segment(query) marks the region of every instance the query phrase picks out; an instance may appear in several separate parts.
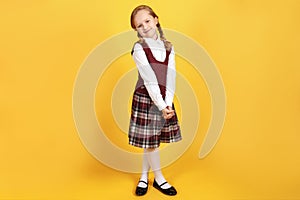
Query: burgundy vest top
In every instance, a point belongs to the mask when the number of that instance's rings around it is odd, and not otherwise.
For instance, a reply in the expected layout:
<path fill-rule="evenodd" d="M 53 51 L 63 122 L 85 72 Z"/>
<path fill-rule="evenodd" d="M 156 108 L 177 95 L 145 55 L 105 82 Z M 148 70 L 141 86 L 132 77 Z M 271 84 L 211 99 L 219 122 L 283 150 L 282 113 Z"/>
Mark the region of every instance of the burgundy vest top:
<path fill-rule="evenodd" d="M 148 61 L 156 76 L 157 80 L 163 100 L 165 98 L 166 90 L 166 86 L 167 72 L 169 59 L 170 51 L 166 50 L 166 55 L 165 60 L 161 62 L 161 61 L 156 60 L 152 53 L 150 48 L 149 47 L 146 42 L 143 42 L 142 45 L 144 51 L 148 60 Z M 144 85 L 144 82 L 139 72 L 138 79 L 135 90 L 144 94 L 148 94 L 149 95 L 147 90 Z"/>

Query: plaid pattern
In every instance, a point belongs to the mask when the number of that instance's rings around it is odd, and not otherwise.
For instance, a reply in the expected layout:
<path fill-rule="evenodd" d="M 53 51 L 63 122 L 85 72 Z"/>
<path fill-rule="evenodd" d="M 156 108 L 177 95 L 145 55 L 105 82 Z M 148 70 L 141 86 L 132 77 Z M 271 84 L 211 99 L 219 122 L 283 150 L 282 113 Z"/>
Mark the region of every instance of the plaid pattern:
<path fill-rule="evenodd" d="M 137 89 L 134 93 L 132 104 L 131 117 L 129 131 L 129 144 L 137 147 L 144 148 L 155 148 L 159 147 L 161 142 L 166 143 L 176 142 L 182 139 L 176 113 L 171 119 L 165 120 L 162 116 L 162 112 L 158 110 L 157 106 L 153 102 L 148 94 L 144 92 L 139 92 Z M 173 104 L 174 111 L 175 109 Z"/>

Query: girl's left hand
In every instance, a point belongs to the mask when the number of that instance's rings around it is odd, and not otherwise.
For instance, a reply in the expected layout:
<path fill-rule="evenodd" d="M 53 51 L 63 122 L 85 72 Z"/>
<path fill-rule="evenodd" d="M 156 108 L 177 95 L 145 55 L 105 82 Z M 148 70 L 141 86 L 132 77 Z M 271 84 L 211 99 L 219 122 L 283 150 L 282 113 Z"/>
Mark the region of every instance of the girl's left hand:
<path fill-rule="evenodd" d="M 161 115 L 165 118 L 163 119 L 169 119 L 173 117 L 175 113 L 173 109 L 168 106 L 169 107 L 164 108 L 162 111 L 163 115 Z"/>

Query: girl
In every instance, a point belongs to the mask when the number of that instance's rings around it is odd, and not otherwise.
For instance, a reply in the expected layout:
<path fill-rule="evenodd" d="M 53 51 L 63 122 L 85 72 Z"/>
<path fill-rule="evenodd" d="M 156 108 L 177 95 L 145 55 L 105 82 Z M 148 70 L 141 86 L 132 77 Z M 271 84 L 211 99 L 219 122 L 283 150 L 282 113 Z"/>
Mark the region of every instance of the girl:
<path fill-rule="evenodd" d="M 142 174 L 136 188 L 136 195 L 140 196 L 146 194 L 148 187 L 148 172 L 151 166 L 155 176 L 153 186 L 166 195 L 177 195 L 177 190 L 165 180 L 160 168 L 159 147 L 161 142 L 166 143 L 176 142 L 181 140 L 181 133 L 173 103 L 176 73 L 175 68 L 175 56 L 174 51 L 170 42 L 166 40 L 158 20 L 158 17 L 150 7 L 145 5 L 142 5 L 135 8 L 131 15 L 131 26 L 137 32 L 139 39 L 135 44 L 132 51 L 132 55 L 138 69 L 139 75 L 133 98 L 129 131 L 129 144 L 144 149 L 142 170 Z M 157 30 L 161 37 L 158 38 Z"/>

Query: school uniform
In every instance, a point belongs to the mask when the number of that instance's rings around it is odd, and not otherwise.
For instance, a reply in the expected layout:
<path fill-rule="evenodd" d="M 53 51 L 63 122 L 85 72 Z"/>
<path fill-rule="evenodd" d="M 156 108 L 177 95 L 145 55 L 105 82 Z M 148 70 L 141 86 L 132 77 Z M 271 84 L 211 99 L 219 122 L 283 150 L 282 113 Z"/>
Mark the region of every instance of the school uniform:
<path fill-rule="evenodd" d="M 136 43 L 134 46 L 132 55 L 138 69 L 138 78 L 133 96 L 131 112 L 131 115 L 128 138 L 129 136 L 129 144 L 142 148 L 156 148 L 160 146 L 160 143 L 168 143 L 180 141 L 182 139 L 176 111 L 174 116 L 170 119 L 165 120 L 162 115 L 162 111 L 161 110 L 169 106 L 175 110 L 173 102 L 175 87 L 175 79 L 176 75 L 175 64 L 175 57 L 174 50 L 169 51 L 165 49 L 163 41 L 159 39 L 155 40 L 151 38 L 145 38 L 143 43 Z"/>

